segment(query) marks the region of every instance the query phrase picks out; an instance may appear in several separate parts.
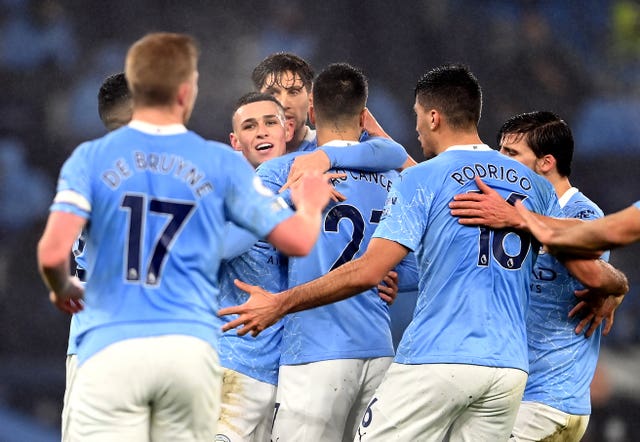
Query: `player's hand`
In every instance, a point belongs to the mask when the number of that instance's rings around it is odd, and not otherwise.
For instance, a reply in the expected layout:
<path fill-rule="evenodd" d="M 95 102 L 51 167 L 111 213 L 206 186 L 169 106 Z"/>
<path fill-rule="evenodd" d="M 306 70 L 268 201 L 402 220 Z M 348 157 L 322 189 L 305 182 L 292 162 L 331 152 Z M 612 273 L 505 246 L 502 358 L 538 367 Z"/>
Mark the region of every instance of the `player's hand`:
<path fill-rule="evenodd" d="M 61 311 L 69 314 L 73 314 L 80 311 L 85 307 L 82 300 L 84 295 L 84 287 L 77 277 L 71 277 L 68 284 L 65 287 L 59 294 L 50 290 L 49 297 L 50 302 L 56 306 Z"/>
<path fill-rule="evenodd" d="M 297 156 L 291 166 L 287 180 L 279 191 L 280 193 L 293 186 L 305 175 L 311 173 L 319 173 L 321 174 L 329 170 L 331 167 L 330 159 L 324 151 L 319 149 L 307 154 Z"/>
<path fill-rule="evenodd" d="M 218 316 L 224 316 L 234 314 L 240 315 L 237 318 L 225 324 L 222 328 L 223 333 L 224 332 L 243 325 L 237 332 L 240 337 L 250 332 L 253 337 L 258 336 L 260 332 L 277 322 L 283 316 L 279 308 L 280 304 L 277 299 L 277 295 L 269 292 L 259 287 L 248 284 L 236 279 L 234 282 L 236 286 L 250 295 L 249 299 L 244 304 L 237 306 L 225 308 L 218 311 Z"/>
<path fill-rule="evenodd" d="M 393 271 L 389 271 L 382 281 L 377 285 L 379 297 L 389 305 L 392 305 L 396 298 L 398 293 L 398 276 L 397 272 Z"/>
<path fill-rule="evenodd" d="M 384 130 L 373 115 L 371 113 L 368 108 L 364 108 L 364 114 L 363 129 L 368 132 L 369 135 L 373 137 L 382 137 L 392 139 Z"/>
<path fill-rule="evenodd" d="M 327 182 L 328 177 L 315 173 L 304 175 L 304 177 L 291 189 L 291 199 L 298 212 L 304 211 L 313 214 L 320 214 L 331 198 L 332 190 L 332 186 Z"/>
<path fill-rule="evenodd" d="M 341 202 L 348 200 L 345 195 L 335 189 L 335 184 L 337 180 L 346 178 L 346 174 L 344 173 L 327 172 L 324 175 L 329 181 L 331 185 L 331 200 L 338 203 Z"/>
<path fill-rule="evenodd" d="M 455 195 L 453 201 L 449 203 L 450 212 L 454 216 L 459 217 L 458 223 L 465 225 L 482 225 L 497 229 L 512 227 L 518 227 L 522 225 L 522 220 L 514 208 L 496 191 L 484 183 L 480 178 L 476 176 L 475 180 L 480 192 L 471 192 Z"/>
<path fill-rule="evenodd" d="M 624 298 L 624 294 L 605 294 L 593 289 L 575 290 L 575 295 L 582 300 L 568 313 L 570 318 L 579 314 L 583 315 L 581 320 L 575 329 L 575 334 L 580 334 L 586 329 L 585 336 L 587 339 L 594 333 L 600 324 L 604 321 L 603 335 L 607 335 L 610 331 L 613 325 L 615 311 L 622 302 Z"/>

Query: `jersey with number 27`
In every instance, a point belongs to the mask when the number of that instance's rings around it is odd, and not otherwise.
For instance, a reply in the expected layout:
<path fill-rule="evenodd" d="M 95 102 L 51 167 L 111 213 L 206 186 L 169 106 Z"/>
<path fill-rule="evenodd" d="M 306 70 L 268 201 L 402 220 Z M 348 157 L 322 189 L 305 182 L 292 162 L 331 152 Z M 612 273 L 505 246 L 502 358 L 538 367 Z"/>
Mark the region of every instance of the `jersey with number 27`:
<path fill-rule="evenodd" d="M 396 362 L 407 364 L 442 363 L 468 364 L 528 370 L 525 318 L 529 295 L 529 284 L 536 251 L 532 249 L 530 235 L 515 230 L 494 230 L 482 227 L 461 225 L 450 213 L 449 204 L 457 194 L 478 190 L 474 180 L 476 175 L 512 204 L 519 198 L 532 211 L 548 215 L 560 214 L 554 190 L 549 182 L 521 164 L 483 145 L 451 146 L 437 157 L 404 171 L 391 189 L 382 219 L 373 237 L 390 239 L 416 252 L 419 274 L 419 294 L 413 320 L 406 329 L 398 348 Z"/>
<path fill-rule="evenodd" d="M 263 238 L 280 222 L 293 214 L 282 200 L 266 189 L 245 160 L 239 157 L 226 145 L 205 140 L 181 125 L 159 126 L 133 121 L 129 125 L 96 140 L 81 144 L 63 165 L 52 210 L 71 212 L 87 219 L 87 228 L 85 309 L 76 340 L 80 364 L 103 347 L 124 339 L 171 334 L 182 334 L 201 338 L 217 348 L 220 322 L 216 314 L 219 307 L 217 274 L 223 247 L 224 222 L 230 220 Z"/>

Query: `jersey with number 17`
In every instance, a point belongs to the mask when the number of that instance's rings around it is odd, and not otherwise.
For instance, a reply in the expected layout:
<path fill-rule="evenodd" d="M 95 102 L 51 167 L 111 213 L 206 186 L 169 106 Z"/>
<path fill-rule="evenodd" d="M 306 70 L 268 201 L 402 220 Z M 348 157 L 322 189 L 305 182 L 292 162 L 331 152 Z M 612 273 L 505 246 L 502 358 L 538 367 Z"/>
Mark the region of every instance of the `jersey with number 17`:
<path fill-rule="evenodd" d="M 225 222 L 230 220 L 261 237 L 265 236 L 279 223 L 293 214 L 283 201 L 265 188 L 248 163 L 237 155 L 226 145 L 205 140 L 182 126 L 154 126 L 136 121 L 97 140 L 81 144 L 64 164 L 59 179 L 57 193 L 51 210 L 71 212 L 87 219 L 87 241 L 85 307 L 81 328 L 76 339 L 80 363 L 107 345 L 126 339 L 171 334 L 189 335 L 203 339 L 216 348 L 219 334 L 217 273 L 221 257 Z"/>
<path fill-rule="evenodd" d="M 461 225 L 450 213 L 449 204 L 457 194 L 478 190 L 474 178 L 478 176 L 512 204 L 518 199 L 531 210 L 545 215 L 560 216 L 560 210 L 554 190 L 550 183 L 525 166 L 483 145 L 453 146 L 434 158 L 404 171 L 391 189 L 382 219 L 374 236 L 395 241 L 416 252 L 419 274 L 419 294 L 413 320 L 406 329 L 398 348 L 396 362 L 408 364 L 441 363 L 467 364 L 528 370 L 527 343 L 525 320 L 529 297 L 529 285 L 537 249 L 532 248 L 531 236 L 521 231 Z"/>

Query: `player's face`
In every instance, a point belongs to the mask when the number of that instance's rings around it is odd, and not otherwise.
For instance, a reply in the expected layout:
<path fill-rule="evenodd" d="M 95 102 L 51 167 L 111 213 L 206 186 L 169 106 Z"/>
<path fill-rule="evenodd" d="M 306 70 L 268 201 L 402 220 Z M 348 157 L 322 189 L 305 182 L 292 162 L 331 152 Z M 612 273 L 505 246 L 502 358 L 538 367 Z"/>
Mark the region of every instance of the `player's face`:
<path fill-rule="evenodd" d="M 426 158 L 429 159 L 436 155 L 436 147 L 434 141 L 432 140 L 430 127 L 431 123 L 430 115 L 416 99 L 414 106 L 414 111 L 416 115 L 416 131 L 418 134 L 418 139 L 421 145 L 422 150 Z"/>
<path fill-rule="evenodd" d="M 308 113 L 310 96 L 299 75 L 294 74 L 290 71 L 286 71 L 276 75 L 270 74 L 266 79 L 264 84 L 260 90 L 260 92 L 271 94 L 281 103 L 285 110 L 285 117 L 289 120 L 293 121 L 295 136 L 304 130 Z"/>
<path fill-rule="evenodd" d="M 231 143 L 234 149 L 242 151 L 246 159 L 255 167 L 270 159 L 283 155 L 286 151 L 286 143 L 290 137 L 281 109 L 273 101 L 259 101 L 240 106 L 233 116 L 233 124 L 234 132 L 230 134 Z"/>
<path fill-rule="evenodd" d="M 539 160 L 535 155 L 532 149 L 530 148 L 521 134 L 506 134 L 501 138 L 500 149 L 501 153 L 520 162 L 531 169 L 538 173 L 540 173 L 538 166 Z"/>

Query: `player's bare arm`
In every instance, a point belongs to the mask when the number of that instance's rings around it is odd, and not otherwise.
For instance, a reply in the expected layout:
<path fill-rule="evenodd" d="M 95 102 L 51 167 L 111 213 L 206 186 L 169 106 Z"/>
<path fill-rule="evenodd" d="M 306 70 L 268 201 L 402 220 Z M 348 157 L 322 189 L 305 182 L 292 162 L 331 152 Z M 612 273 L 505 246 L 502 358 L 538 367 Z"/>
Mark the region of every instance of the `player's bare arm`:
<path fill-rule="evenodd" d="M 493 189 L 484 183 L 480 178 L 476 176 L 475 180 L 480 192 L 471 192 L 455 195 L 454 200 L 449 205 L 452 215 L 458 217 L 458 223 L 465 225 L 484 225 L 495 229 L 508 228 L 522 228 L 526 225 L 523 220 L 513 206 L 510 204 Z"/>
<path fill-rule="evenodd" d="M 78 280 L 70 276 L 70 251 L 74 242 L 85 223 L 84 218 L 70 213 L 55 211 L 50 214 L 42 237 L 38 244 L 38 264 L 39 270 L 50 292 L 50 301 L 61 310 L 68 313 L 74 313 L 82 308 L 80 301 L 85 291 Z"/>
<path fill-rule="evenodd" d="M 364 111 L 363 125 L 363 129 L 368 132 L 370 136 L 375 137 L 381 137 L 385 138 L 392 139 L 390 135 L 384 130 L 377 120 L 373 115 L 367 107 Z M 399 170 L 403 170 L 414 165 L 419 164 L 408 154 L 407 159 L 403 165 Z"/>
<path fill-rule="evenodd" d="M 528 231 L 528 225 L 518 211 L 493 189 L 476 176 L 475 180 L 480 192 L 472 192 L 456 195 L 449 205 L 450 211 L 453 216 L 459 217 L 459 223 L 465 225 L 484 225 L 495 229 L 508 228 L 514 228 Z M 585 222 L 575 218 L 552 218 L 530 212 L 533 217 L 543 219 L 551 225 L 577 225 Z"/>
<path fill-rule="evenodd" d="M 579 226 L 569 220 L 546 217 L 534 214 L 527 209 L 523 204 L 516 202 L 516 208 L 526 223 L 528 229 L 550 252 L 572 254 L 579 256 L 587 256 L 600 255 L 605 250 L 622 246 L 640 239 L 640 218 L 637 208 L 631 207 L 596 220 L 581 222 Z"/>
<path fill-rule="evenodd" d="M 571 274 L 583 284 L 586 288 L 575 293 L 581 300 L 569 313 L 569 317 L 573 317 L 579 314 L 583 317 L 575 329 L 577 335 L 586 330 L 585 337 L 590 337 L 604 320 L 606 322 L 602 334 L 607 335 L 613 326 L 615 310 L 621 303 L 629 289 L 628 280 L 624 274 L 610 264 L 600 259 L 593 260 L 581 259 L 560 259 Z"/>
<path fill-rule="evenodd" d="M 223 332 L 243 325 L 238 331 L 239 336 L 250 332 L 255 336 L 286 314 L 321 306 L 345 299 L 377 285 L 409 252 L 404 246 L 389 240 L 373 237 L 364 256 L 347 263 L 321 277 L 308 283 L 291 288 L 277 295 L 269 294 L 260 288 L 243 284 L 237 286 L 251 294 L 249 299 L 244 305 L 222 309 L 217 313 L 221 316 L 238 313 L 238 318 L 228 323 L 223 328 Z"/>
<path fill-rule="evenodd" d="M 392 305 L 396 298 L 398 294 L 398 273 L 392 270 L 387 273 L 387 274 L 381 282 L 377 286 L 379 297 L 389 305 Z"/>
<path fill-rule="evenodd" d="M 284 253 L 291 256 L 302 256 L 308 254 L 316 242 L 320 229 L 322 211 L 329 201 L 331 190 L 326 178 L 317 174 L 311 174 L 303 178 L 299 186 L 292 190 L 292 199 L 297 209 L 296 214 L 277 225 L 270 233 L 266 239 Z"/>

